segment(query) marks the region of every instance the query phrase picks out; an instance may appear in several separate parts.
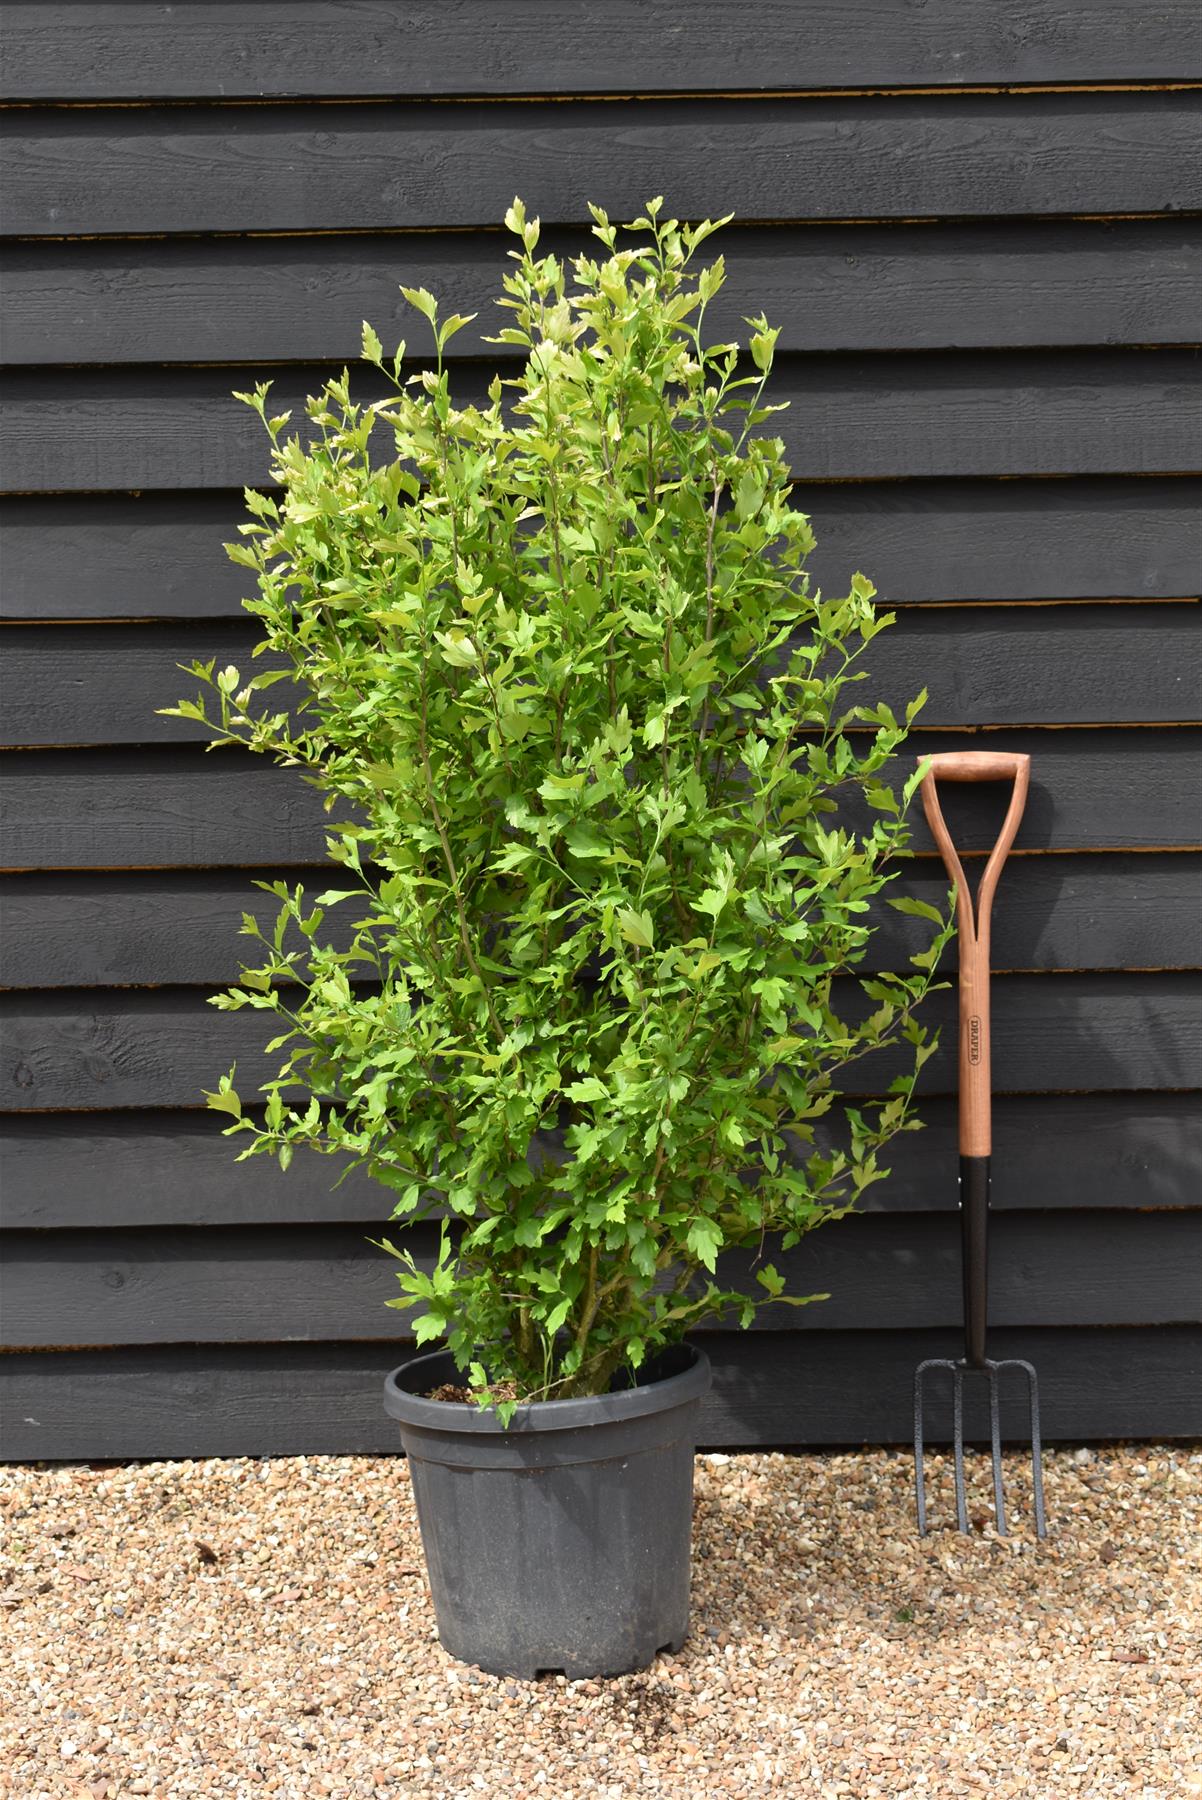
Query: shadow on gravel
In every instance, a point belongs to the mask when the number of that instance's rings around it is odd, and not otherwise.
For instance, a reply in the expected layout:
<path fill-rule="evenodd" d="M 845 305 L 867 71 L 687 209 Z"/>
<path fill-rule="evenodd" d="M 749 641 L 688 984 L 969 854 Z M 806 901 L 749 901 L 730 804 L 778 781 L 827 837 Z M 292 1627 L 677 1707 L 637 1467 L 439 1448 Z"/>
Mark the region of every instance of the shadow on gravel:
<path fill-rule="evenodd" d="M 1143 1531 L 1137 1560 L 1128 1548 L 1140 1511 L 1154 1516 L 1162 1499 L 1152 1478 L 1133 1487 L 1129 1463 L 1102 1450 L 1057 1449 L 1048 1455 L 1045 1473 L 1054 1534 L 1041 1545 L 1033 1535 L 1029 1455 L 1007 1453 L 1005 1472 L 1012 1536 L 1001 1540 L 993 1529 L 988 1455 L 970 1452 L 967 1465 L 971 1533 L 966 1537 L 940 1523 L 922 1540 L 914 1528 L 912 1459 L 906 1454 L 765 1459 L 766 1472 L 749 1472 L 738 1463 L 699 1458 L 695 1515 L 692 1621 L 681 1662 L 710 1660 L 715 1648 L 770 1636 L 849 1645 L 849 1632 L 866 1654 L 921 1634 L 949 1645 L 987 1625 L 1020 1631 L 1025 1616 L 1089 1609 L 1091 1619 L 1121 1624 L 1134 1560 L 1143 1576 L 1172 1570 L 1174 1534 Z M 930 1458 L 931 1518 L 952 1521 L 951 1458 Z"/>

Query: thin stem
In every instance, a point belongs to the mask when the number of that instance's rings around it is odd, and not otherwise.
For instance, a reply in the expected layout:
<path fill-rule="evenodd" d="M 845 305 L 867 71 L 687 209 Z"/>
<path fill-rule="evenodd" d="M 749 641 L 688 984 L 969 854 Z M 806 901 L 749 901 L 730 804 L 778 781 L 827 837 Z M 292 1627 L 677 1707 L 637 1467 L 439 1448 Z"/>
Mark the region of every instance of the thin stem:
<path fill-rule="evenodd" d="M 704 644 L 707 650 L 713 642 L 715 605 L 714 584 L 714 541 L 718 508 L 722 487 L 721 481 L 715 476 L 708 518 L 705 549 L 706 619 Z M 705 741 L 709 731 L 710 715 L 710 684 L 707 683 L 705 700 L 703 706 L 695 764 L 697 771 L 701 769 Z"/>
<path fill-rule="evenodd" d="M 491 1025 L 498 1039 L 504 1035 L 493 1006 L 490 990 L 477 961 L 471 944 L 458 873 L 442 814 L 436 798 L 428 745 L 427 683 L 422 669 L 419 752 L 426 783 L 426 798 L 441 845 L 455 903 L 460 938 L 469 968 L 480 986 Z"/>

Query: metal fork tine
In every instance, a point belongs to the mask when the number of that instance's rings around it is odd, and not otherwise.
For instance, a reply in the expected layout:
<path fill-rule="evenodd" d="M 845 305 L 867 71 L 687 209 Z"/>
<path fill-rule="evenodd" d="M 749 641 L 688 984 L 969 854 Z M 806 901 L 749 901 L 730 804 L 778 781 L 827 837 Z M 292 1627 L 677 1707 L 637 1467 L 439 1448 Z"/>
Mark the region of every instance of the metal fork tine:
<path fill-rule="evenodd" d="M 994 1487 L 995 1525 L 998 1535 L 1007 1536 L 1003 1491 L 1003 1474 L 1002 1470 L 998 1382 L 998 1365 L 989 1365 L 988 1369 L 993 1483 Z"/>
<path fill-rule="evenodd" d="M 1047 1536 L 1044 1503 L 1042 1471 L 1041 1436 L 1037 1376 L 1032 1364 L 1021 1359 L 1014 1359 L 1017 1366 L 1024 1370 L 1028 1380 L 1030 1428 L 1032 1444 L 1032 1465 L 1034 1508 L 1037 1536 L 1042 1539 Z"/>
<path fill-rule="evenodd" d="M 925 1536 L 927 1531 L 923 1447 L 923 1376 L 927 1365 L 924 1361 L 917 1366 L 914 1379 L 914 1441 L 917 1521 L 919 1536 Z"/>
<path fill-rule="evenodd" d="M 957 1365 L 952 1359 L 930 1358 L 920 1362 L 915 1371 L 914 1384 L 914 1434 L 916 1493 L 916 1506 L 919 1535 L 924 1537 L 927 1532 L 927 1518 L 924 1453 L 924 1380 L 928 1371 L 935 1369 L 947 1369 L 956 1381 Z"/>
<path fill-rule="evenodd" d="M 963 1369 L 953 1365 L 953 1415 L 955 1482 L 955 1495 L 958 1529 L 965 1534 L 969 1530 L 967 1512 L 964 1461 L 963 1424 Z"/>

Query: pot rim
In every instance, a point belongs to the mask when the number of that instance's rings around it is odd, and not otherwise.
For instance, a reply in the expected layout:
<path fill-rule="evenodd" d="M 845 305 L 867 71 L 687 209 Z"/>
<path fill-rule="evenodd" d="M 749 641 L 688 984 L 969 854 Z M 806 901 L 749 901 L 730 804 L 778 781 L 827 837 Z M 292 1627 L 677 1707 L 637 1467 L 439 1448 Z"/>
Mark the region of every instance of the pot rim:
<path fill-rule="evenodd" d="M 529 1402 L 518 1407 L 507 1427 L 502 1425 L 493 1407 L 481 1409 L 472 1402 L 440 1401 L 412 1393 L 400 1385 L 397 1378 L 421 1366 L 444 1362 L 451 1354 L 445 1348 L 411 1358 L 390 1372 L 384 1382 L 384 1407 L 387 1414 L 404 1425 L 459 1435 L 466 1433 L 504 1434 L 572 1430 L 671 1410 L 703 1396 L 711 1385 L 712 1369 L 705 1351 L 686 1339 L 679 1347 L 689 1352 L 692 1359 L 686 1369 L 662 1379 L 605 1394 L 569 1399 Z"/>

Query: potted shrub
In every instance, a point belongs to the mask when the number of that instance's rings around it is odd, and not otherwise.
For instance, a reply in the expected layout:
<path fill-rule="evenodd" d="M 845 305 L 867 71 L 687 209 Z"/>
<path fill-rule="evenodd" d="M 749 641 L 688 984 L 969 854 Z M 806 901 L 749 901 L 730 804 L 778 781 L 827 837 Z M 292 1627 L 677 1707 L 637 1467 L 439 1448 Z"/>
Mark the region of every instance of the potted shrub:
<path fill-rule="evenodd" d="M 271 434 L 276 495 L 246 494 L 251 516 L 230 554 L 259 577 L 250 611 L 275 664 L 255 674 L 197 664 L 203 695 L 171 709 L 304 772 L 326 797 L 337 886 L 313 898 L 280 882 L 275 928 L 245 919 L 259 958 L 214 1005 L 278 1014 L 281 1066 L 252 1115 L 227 1075 L 209 1098 L 257 1153 L 288 1163 L 298 1145 L 348 1158 L 389 1189 L 397 1221 L 438 1220 L 440 1250 L 423 1264 L 396 1245 L 401 1305 L 416 1344 L 442 1343 L 390 1375 L 384 1397 L 409 1453 L 440 1630 L 449 1652 L 498 1672 L 610 1673 L 639 1666 L 686 1633 L 693 1448 L 709 1363 L 686 1332 L 709 1318 L 752 1324 L 760 1307 L 809 1303 L 762 1254 L 844 1214 L 885 1171 L 881 1151 L 912 1119 L 913 1080 L 933 1045 L 915 1017 L 948 931 L 932 908 L 933 942 L 907 974 L 849 980 L 871 935 L 866 915 L 908 839 L 904 815 L 917 775 L 894 792 L 881 777 L 913 717 L 852 701 L 856 658 L 888 623 L 862 575 L 837 599 L 812 592 L 802 566 L 814 540 L 807 517 L 791 508 L 782 442 L 763 432 L 776 331 L 755 318 L 747 352 L 705 340 L 704 317 L 724 270 L 694 257 L 716 224 L 683 227 L 650 205 L 627 248 L 595 207 L 598 254 L 564 269 L 516 200 L 505 221 L 519 242 L 503 284 L 505 368 L 470 405 L 454 398 L 443 352 L 466 319 L 442 316 L 424 289 L 404 293 L 433 330 L 434 360 L 412 375 L 363 327 L 382 399 L 353 400 L 345 373 L 310 401 L 304 438 L 268 412 L 266 385 L 245 396 Z M 901 1046 L 904 1067 L 871 1105 L 839 1097 L 840 1071 L 883 1045 Z M 723 1251 L 750 1252 L 747 1280 L 732 1286 L 717 1266 Z"/>

